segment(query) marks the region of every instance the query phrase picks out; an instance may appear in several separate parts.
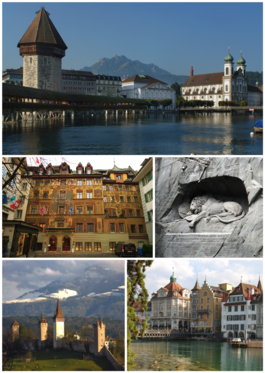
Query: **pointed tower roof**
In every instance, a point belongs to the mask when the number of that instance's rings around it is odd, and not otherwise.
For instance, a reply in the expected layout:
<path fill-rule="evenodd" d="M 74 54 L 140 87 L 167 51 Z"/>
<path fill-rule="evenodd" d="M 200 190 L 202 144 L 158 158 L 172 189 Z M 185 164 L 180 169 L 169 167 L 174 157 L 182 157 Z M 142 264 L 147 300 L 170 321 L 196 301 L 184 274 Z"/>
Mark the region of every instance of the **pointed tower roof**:
<path fill-rule="evenodd" d="M 53 318 L 53 321 L 64 321 L 65 319 L 62 312 L 59 300 L 58 298 L 57 307 L 55 314 Z"/>
<path fill-rule="evenodd" d="M 19 42 L 17 47 L 19 47 L 23 44 L 34 44 L 38 43 L 54 45 L 64 50 L 68 49 L 64 42 L 59 33 L 52 22 L 49 17 L 49 13 L 42 7 L 41 10 L 37 12 L 37 14 L 35 18 Z"/>
<path fill-rule="evenodd" d="M 11 325 L 11 327 L 14 326 L 19 326 L 19 323 L 15 320 Z"/>
<path fill-rule="evenodd" d="M 261 292 L 263 292 L 263 288 L 259 277 L 259 281 L 257 287 Z"/>
<path fill-rule="evenodd" d="M 41 321 L 40 319 L 39 324 L 43 323 L 47 323 L 46 319 L 45 321 L 43 310 L 42 312 Z"/>
<path fill-rule="evenodd" d="M 198 279 L 197 279 L 193 289 L 190 291 L 199 291 L 201 289 L 198 282 Z"/>

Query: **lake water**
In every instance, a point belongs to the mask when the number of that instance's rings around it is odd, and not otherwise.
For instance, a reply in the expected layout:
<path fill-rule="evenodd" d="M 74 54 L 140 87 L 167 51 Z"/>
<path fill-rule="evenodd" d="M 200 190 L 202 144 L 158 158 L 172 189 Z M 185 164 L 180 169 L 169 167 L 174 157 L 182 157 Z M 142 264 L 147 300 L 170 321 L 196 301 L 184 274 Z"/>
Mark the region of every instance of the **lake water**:
<path fill-rule="evenodd" d="M 131 350 L 136 353 L 135 366 L 133 370 L 137 371 L 144 370 L 148 371 L 152 370 L 161 371 L 186 371 L 190 370 L 199 371 L 207 371 L 211 370 L 216 371 L 259 371 L 263 370 L 263 349 L 251 348 L 231 348 L 227 342 L 220 342 L 184 341 L 133 341 L 131 345 Z M 157 364 L 153 364 L 156 360 Z"/>
<path fill-rule="evenodd" d="M 262 136 L 250 136 L 255 122 L 262 117 L 250 115 L 235 115 L 223 113 L 216 113 L 204 115 L 187 115 L 161 112 L 156 114 L 130 116 L 126 117 L 122 116 L 97 117 L 86 118 L 79 117 L 74 119 L 37 121 L 33 122 L 20 122 L 16 124 L 3 124 L 3 155 L 10 155 L 14 154 L 27 155 L 34 154 L 38 155 L 95 154 L 136 154 L 159 155 L 189 155 L 193 153 L 200 155 L 262 155 L 262 146 L 263 140 Z"/>

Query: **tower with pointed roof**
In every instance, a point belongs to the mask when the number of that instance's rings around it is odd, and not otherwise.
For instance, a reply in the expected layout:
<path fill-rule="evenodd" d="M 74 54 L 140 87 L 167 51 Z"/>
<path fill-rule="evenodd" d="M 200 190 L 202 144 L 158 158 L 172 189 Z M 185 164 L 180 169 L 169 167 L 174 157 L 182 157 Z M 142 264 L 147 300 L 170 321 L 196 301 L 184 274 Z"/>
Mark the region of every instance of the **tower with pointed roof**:
<path fill-rule="evenodd" d="M 196 282 L 192 290 L 190 291 L 192 292 L 191 299 L 191 308 L 192 312 L 191 313 L 191 320 L 197 320 L 198 316 L 198 297 L 200 289 L 201 289 L 198 282 L 198 278 L 197 277 Z M 191 321 L 191 325 L 193 326 L 193 321 Z"/>
<path fill-rule="evenodd" d="M 94 325 L 93 324 L 94 334 L 94 354 L 98 356 L 103 354 L 104 353 L 105 337 L 105 330 L 106 326 L 101 319 L 99 322 L 98 319 Z"/>
<path fill-rule="evenodd" d="M 37 15 L 19 42 L 18 46 L 20 50 L 20 54 L 23 58 L 23 85 L 29 87 L 57 91 L 62 91 L 62 59 L 65 55 L 65 51 L 67 47 L 51 20 L 47 11 L 43 8 L 37 12 Z"/>
<path fill-rule="evenodd" d="M 64 325 L 65 319 L 62 312 L 59 300 L 58 298 L 57 306 L 57 310 L 56 308 L 55 314 L 53 318 L 53 348 L 56 348 L 58 345 L 58 340 L 59 340 L 65 336 L 65 330 Z"/>
<path fill-rule="evenodd" d="M 44 313 L 42 312 L 41 320 L 39 322 L 39 349 L 41 349 L 41 342 L 47 340 L 48 338 L 48 323 L 45 319 L 44 317 Z"/>
<path fill-rule="evenodd" d="M 223 79 L 224 91 L 224 100 L 232 101 L 232 83 L 234 59 L 231 55 L 230 52 L 230 48 L 228 48 L 228 53 L 226 57 L 224 59 L 224 75 Z"/>
<path fill-rule="evenodd" d="M 11 324 L 10 329 L 11 327 L 11 332 L 12 340 L 13 342 L 19 339 L 19 324 L 16 320 Z"/>

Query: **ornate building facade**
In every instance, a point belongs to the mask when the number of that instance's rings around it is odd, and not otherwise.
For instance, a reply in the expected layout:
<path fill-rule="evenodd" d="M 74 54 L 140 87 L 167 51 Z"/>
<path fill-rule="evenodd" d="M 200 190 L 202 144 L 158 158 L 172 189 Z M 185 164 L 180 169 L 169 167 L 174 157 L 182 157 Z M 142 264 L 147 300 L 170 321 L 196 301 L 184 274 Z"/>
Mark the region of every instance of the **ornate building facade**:
<path fill-rule="evenodd" d="M 27 87 L 43 89 L 61 92 L 62 86 L 62 59 L 65 55 L 65 51 L 67 47 L 49 17 L 49 13 L 42 7 L 19 42 L 20 54 L 23 58 L 23 85 Z"/>
<path fill-rule="evenodd" d="M 151 329 L 166 329 L 184 331 L 188 331 L 190 326 L 191 311 L 190 300 L 191 291 L 181 286 L 176 282 L 177 280 L 173 273 L 170 277 L 170 283 L 164 287 L 160 288 L 157 292 L 152 294 L 151 303 L 152 316 L 151 319 Z"/>
<path fill-rule="evenodd" d="M 121 169 L 115 166 L 110 170 L 94 170 L 90 162 L 84 167 L 80 162 L 75 171 L 71 170 L 68 164 L 64 162 L 59 166 L 54 166 L 50 164 L 45 168 L 42 164 L 38 167 L 29 167 L 30 175 L 26 175 L 32 179 L 32 188 L 30 193 L 26 219 L 28 223 L 41 227 L 42 231 L 38 236 L 38 250 L 47 251 L 70 251 L 74 252 L 85 251 L 105 252 L 114 251 L 116 242 L 128 242 L 133 243 L 140 248 L 144 243 L 148 243 L 148 239 L 138 183 L 132 181 L 135 173 L 131 168 Z M 43 215 L 39 210 L 42 209 Z"/>

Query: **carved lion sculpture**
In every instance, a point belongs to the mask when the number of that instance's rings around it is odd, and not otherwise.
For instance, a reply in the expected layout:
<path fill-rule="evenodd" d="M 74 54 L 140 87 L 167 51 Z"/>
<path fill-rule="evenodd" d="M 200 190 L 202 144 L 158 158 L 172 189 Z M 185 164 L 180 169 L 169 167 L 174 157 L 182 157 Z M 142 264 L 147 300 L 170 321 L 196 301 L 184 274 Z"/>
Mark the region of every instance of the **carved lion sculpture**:
<path fill-rule="evenodd" d="M 219 201 L 212 197 L 208 195 L 200 196 L 193 198 L 190 205 L 190 211 L 187 215 L 198 214 L 195 218 L 194 217 L 188 227 L 193 228 L 197 222 L 199 222 L 202 218 L 206 218 L 207 223 L 213 217 L 217 218 L 223 223 L 231 223 L 244 217 L 245 213 L 242 207 L 239 203 L 230 201 L 224 202 Z M 224 220 L 220 217 L 222 217 L 233 214 L 236 218 L 228 220 Z"/>

